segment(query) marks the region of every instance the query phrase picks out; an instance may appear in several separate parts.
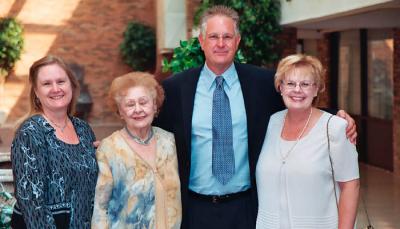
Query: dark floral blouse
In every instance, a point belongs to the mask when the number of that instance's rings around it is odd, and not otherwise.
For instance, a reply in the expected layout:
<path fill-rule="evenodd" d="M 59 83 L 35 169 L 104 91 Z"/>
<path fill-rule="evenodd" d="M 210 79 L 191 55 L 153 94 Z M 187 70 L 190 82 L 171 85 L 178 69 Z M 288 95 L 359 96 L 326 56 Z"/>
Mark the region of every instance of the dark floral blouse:
<path fill-rule="evenodd" d="M 79 144 L 68 144 L 58 139 L 55 134 L 55 129 L 40 115 L 34 115 L 23 123 L 17 132 L 11 147 L 12 168 L 14 177 L 15 195 L 17 200 L 12 218 L 12 228 L 60 228 L 81 229 L 90 228 L 93 207 L 94 195 L 98 172 L 93 143 L 95 139 L 94 133 L 86 122 L 74 117 L 70 117 L 79 138 Z"/>

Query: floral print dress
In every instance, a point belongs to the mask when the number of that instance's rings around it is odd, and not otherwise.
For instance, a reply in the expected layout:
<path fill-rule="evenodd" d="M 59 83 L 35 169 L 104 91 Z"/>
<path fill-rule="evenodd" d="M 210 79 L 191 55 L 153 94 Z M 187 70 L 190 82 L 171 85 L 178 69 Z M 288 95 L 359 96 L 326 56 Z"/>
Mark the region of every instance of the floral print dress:
<path fill-rule="evenodd" d="M 152 127 L 156 141 L 156 165 L 154 169 L 136 153 L 132 149 L 122 134 L 120 130 L 115 132 L 101 142 L 96 154 L 99 167 L 99 175 L 96 188 L 94 211 L 92 221 L 92 228 L 98 229 L 105 228 L 112 228 L 165 229 L 179 229 L 181 221 L 181 210 L 180 183 L 178 173 L 176 150 L 173 134 L 156 127 Z"/>

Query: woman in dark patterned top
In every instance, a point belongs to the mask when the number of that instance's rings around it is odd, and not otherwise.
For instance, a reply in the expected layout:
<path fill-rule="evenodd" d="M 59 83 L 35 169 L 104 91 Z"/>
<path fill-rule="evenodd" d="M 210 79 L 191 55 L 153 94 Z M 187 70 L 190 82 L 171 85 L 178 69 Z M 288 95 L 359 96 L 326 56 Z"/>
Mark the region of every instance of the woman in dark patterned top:
<path fill-rule="evenodd" d="M 52 56 L 47 56 L 33 63 L 30 69 L 29 79 L 30 83 L 30 110 L 28 118 L 19 126 L 11 147 L 12 170 L 14 175 L 15 195 L 17 201 L 12 218 L 12 228 L 30 228 L 37 229 L 52 228 L 56 229 L 62 228 L 81 229 L 90 228 L 91 219 L 93 208 L 94 193 L 96 184 L 98 171 L 93 144 L 95 137 L 92 130 L 86 122 L 72 116 L 79 91 L 79 84 L 71 72 L 60 58 Z"/>

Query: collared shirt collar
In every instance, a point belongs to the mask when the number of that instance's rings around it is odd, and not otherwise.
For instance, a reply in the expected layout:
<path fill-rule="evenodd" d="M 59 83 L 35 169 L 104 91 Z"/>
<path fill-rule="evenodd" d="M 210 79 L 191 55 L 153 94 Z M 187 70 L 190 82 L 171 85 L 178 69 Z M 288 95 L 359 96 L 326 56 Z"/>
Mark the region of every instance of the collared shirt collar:
<path fill-rule="evenodd" d="M 233 63 L 226 69 L 227 70 L 220 75 L 222 75 L 229 90 L 231 89 L 232 85 L 238 78 L 234 63 Z M 206 63 L 205 64 L 202 71 L 205 77 L 204 78 L 206 82 L 208 88 L 211 89 L 215 84 L 215 77 L 217 77 L 217 75 L 211 71 L 208 67 Z"/>

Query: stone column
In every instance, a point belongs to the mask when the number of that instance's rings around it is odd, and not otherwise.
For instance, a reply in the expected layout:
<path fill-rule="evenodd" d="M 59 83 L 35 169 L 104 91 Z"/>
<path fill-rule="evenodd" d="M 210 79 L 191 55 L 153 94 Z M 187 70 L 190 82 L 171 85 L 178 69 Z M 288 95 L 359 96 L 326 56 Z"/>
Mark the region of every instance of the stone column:
<path fill-rule="evenodd" d="M 187 35 L 186 0 L 157 0 L 157 60 L 156 69 L 155 73 L 160 80 L 167 76 L 161 72 L 162 67 L 161 62 L 164 57 L 170 57 L 172 54 L 174 48 L 179 46 L 179 40 L 187 40 Z"/>

